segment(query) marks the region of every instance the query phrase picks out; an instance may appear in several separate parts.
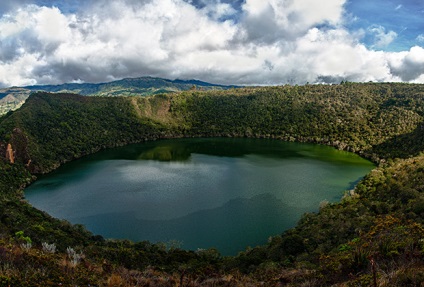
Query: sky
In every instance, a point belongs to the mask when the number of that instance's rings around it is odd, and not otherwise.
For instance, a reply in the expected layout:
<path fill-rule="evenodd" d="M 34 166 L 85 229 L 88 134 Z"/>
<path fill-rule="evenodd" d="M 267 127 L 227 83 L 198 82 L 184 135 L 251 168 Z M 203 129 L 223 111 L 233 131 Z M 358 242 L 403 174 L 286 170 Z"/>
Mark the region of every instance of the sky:
<path fill-rule="evenodd" d="M 196 79 L 218 84 L 255 85 L 268 85 L 322 83 L 339 83 L 343 81 L 368 82 L 401 82 L 424 83 L 424 0 L 418 0 L 169 0 L 0 0 L 0 87 L 20 86 L 40 84 L 85 83 L 106 82 L 131 77 L 151 76 L 172 79 Z"/>

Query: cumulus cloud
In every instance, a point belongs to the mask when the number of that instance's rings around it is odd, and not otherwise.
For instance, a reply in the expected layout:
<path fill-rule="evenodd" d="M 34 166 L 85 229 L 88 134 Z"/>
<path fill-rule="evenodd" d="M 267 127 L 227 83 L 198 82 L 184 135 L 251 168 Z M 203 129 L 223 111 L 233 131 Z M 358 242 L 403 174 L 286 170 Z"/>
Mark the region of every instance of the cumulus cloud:
<path fill-rule="evenodd" d="M 183 2 L 168 0 L 162 1 L 145 1 L 141 6 L 139 1 L 133 6 L 128 3 L 116 1 L 107 4 L 98 2 L 102 10 L 98 13 L 75 15 L 64 15 L 56 8 L 29 6 L 2 20 L 0 24 L 0 35 L 2 42 L 8 43 L 8 53 L 4 52 L 2 62 L 16 61 L 24 54 L 36 55 L 39 60 L 35 65 L 32 79 L 45 81 L 49 79 L 54 82 L 73 81 L 79 80 L 88 81 L 99 81 L 147 73 L 167 75 L 166 65 L 172 58 L 182 56 L 194 50 L 213 50 L 221 47 L 234 35 L 234 29 L 230 24 L 212 21 L 192 6 Z M 23 51 L 15 54 L 11 51 Z"/>
<path fill-rule="evenodd" d="M 308 65 L 308 70 L 314 71 L 308 75 L 309 82 L 313 82 L 320 79 L 325 82 L 328 78 L 332 83 L 331 79 L 337 79 L 355 81 L 382 81 L 391 79 L 389 72 L 385 64 L 384 53 L 380 52 L 369 51 L 365 46 L 356 42 L 346 30 L 333 30 L 326 32 L 321 31 L 316 28 L 310 30 L 306 36 L 299 40 L 298 49 L 295 54 L 301 55 L 303 59 Z"/>
<path fill-rule="evenodd" d="M 103 82 L 122 78 L 148 75 L 170 78 L 194 78 L 222 84 L 270 84 L 318 82 L 338 82 L 342 80 L 361 81 L 420 81 L 422 77 L 422 48 L 417 47 L 408 52 L 392 53 L 369 50 L 361 43 L 358 35 L 343 28 L 345 17 L 344 5 L 346 0 L 247 0 L 236 7 L 230 1 L 214 0 L 207 1 L 159 0 L 121 0 L 113 1 L 97 0 L 77 11 L 63 11 L 58 8 L 33 5 L 24 5 L 5 14 L 0 18 L 0 86 L 36 84 L 57 84 L 65 82 Z M 367 31 L 375 36 L 375 47 L 388 45 L 397 35 L 392 31 L 387 31 L 382 27 L 376 26 Z"/>
<path fill-rule="evenodd" d="M 397 76 L 403 81 L 423 82 L 424 76 L 424 49 L 418 46 L 414 46 L 407 52 L 403 52 L 391 55 L 389 63 L 390 67 L 392 73 Z"/>
<path fill-rule="evenodd" d="M 268 43 L 283 39 L 288 40 L 292 40 L 304 34 L 312 27 L 319 24 L 328 24 L 334 26 L 340 24 L 343 14 L 343 6 L 346 0 L 330 0 L 322 1 L 300 0 L 271 0 L 267 1 L 257 0 L 247 0 L 242 7 L 244 12 L 244 16 L 243 23 L 248 41 Z"/>

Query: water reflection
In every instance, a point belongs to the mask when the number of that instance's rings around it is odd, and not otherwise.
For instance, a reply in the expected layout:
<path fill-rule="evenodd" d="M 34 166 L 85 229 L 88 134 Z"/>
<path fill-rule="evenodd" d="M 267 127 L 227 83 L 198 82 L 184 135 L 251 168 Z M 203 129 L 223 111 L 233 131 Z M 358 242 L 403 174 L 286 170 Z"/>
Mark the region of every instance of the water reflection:
<path fill-rule="evenodd" d="M 30 203 L 56 217 L 66 219 L 73 223 L 85 224 L 89 230 L 107 237 L 137 240 L 166 241 L 175 240 L 183 242 L 183 248 L 191 249 L 216 247 L 224 254 L 234 254 L 250 246 L 266 243 L 267 238 L 293 226 L 303 213 L 316 211 L 322 200 L 339 201 L 344 191 L 373 168 L 371 163 L 355 155 L 324 146 L 284 142 L 275 140 L 239 139 L 184 139 L 160 141 L 107 150 L 65 165 L 53 173 L 40 179 L 27 189 L 25 194 Z"/>
<path fill-rule="evenodd" d="M 158 146 L 148 150 L 141 153 L 138 159 L 147 160 L 170 161 L 185 161 L 189 160 L 192 152 L 186 145 L 174 144 L 173 145 L 168 143 L 169 144 L 162 144 Z"/>

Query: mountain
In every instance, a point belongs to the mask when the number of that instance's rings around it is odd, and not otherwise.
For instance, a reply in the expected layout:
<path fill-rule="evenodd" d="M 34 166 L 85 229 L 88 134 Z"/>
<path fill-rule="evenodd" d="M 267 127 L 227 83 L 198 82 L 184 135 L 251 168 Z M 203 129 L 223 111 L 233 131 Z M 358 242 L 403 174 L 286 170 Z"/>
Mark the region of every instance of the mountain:
<path fill-rule="evenodd" d="M 0 89 L 0 115 L 7 113 L 10 110 L 14 110 L 18 108 L 23 104 L 30 94 L 32 92 L 28 89 L 24 88 L 20 88 L 14 87 L 16 88 L 12 88 Z"/>
<path fill-rule="evenodd" d="M 150 77 L 142 77 L 138 78 L 127 78 L 111 82 L 103 83 L 69 83 L 58 85 L 39 85 L 20 87 L 5 88 L 0 90 L 0 115 L 4 114 L 11 110 L 19 108 L 28 97 L 30 93 L 39 91 L 57 93 L 73 93 L 88 96 L 103 96 L 107 97 L 120 96 L 148 96 L 156 94 L 172 93 L 184 91 L 192 89 L 205 90 L 224 90 L 237 87 L 233 86 L 217 85 L 197 80 L 172 80 Z"/>

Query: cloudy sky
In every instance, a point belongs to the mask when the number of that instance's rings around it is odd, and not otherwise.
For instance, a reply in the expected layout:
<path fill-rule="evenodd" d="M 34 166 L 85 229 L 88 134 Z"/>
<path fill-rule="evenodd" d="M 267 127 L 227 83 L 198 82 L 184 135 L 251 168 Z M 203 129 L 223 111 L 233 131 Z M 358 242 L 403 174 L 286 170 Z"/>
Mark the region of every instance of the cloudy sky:
<path fill-rule="evenodd" d="M 58 84 L 66 82 L 104 82 L 128 77 L 151 76 L 173 79 L 194 79 L 223 84 L 273 85 L 278 84 L 337 83 L 343 80 L 364 82 L 373 81 L 399 81 L 424 83 L 424 0 L 178 0 L 0 0 L 0 87 L 40 84 Z"/>

